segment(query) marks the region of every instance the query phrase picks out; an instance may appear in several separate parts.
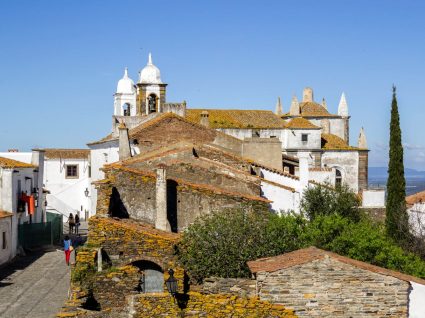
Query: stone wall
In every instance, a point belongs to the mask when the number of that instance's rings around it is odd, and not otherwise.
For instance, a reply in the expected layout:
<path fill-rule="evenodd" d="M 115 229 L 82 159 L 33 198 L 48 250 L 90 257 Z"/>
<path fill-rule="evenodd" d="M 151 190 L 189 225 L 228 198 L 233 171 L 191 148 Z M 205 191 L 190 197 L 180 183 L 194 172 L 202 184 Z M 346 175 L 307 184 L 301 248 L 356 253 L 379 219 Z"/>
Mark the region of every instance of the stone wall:
<path fill-rule="evenodd" d="M 156 215 L 155 176 L 141 175 L 134 172 L 127 171 L 120 169 L 112 169 L 107 171 L 106 180 L 97 184 L 98 192 L 97 215 L 109 215 L 124 218 L 130 218 L 148 223 L 154 225 Z M 173 230 L 178 232 L 184 230 L 189 225 L 194 222 L 197 217 L 225 208 L 237 208 L 243 205 L 264 207 L 269 203 L 265 201 L 252 200 L 250 196 L 246 197 L 230 191 L 223 193 L 221 189 L 206 185 L 203 187 L 185 182 L 181 184 L 178 178 L 177 181 L 171 180 L 167 180 L 167 199 L 168 219 Z M 222 182 L 227 182 L 230 186 L 230 179 L 225 181 L 223 178 Z M 247 187 L 256 185 L 248 183 Z M 260 185 L 258 185 L 258 193 L 260 190 Z M 229 186 L 229 191 L 233 188 Z"/>
<path fill-rule="evenodd" d="M 288 308 L 294 309 L 296 314 L 300 317 L 333 317 L 338 318 L 347 317 L 407 317 L 409 283 L 395 278 L 368 271 L 326 257 L 318 260 L 269 273 L 261 272 L 257 274 L 257 283 L 260 299 L 276 303 L 283 304 Z"/>
<path fill-rule="evenodd" d="M 243 151 L 242 156 L 248 158 L 252 159 L 256 161 L 261 164 L 271 167 L 275 169 L 283 170 L 282 159 L 282 144 L 279 139 L 275 138 L 245 138 L 243 142 Z"/>
<path fill-rule="evenodd" d="M 194 292 L 190 292 L 184 297 L 177 296 L 176 302 L 167 294 L 151 294 L 139 295 L 133 301 L 135 307 L 131 309 L 135 314 L 129 317 L 139 318 L 176 317 L 238 317 L 275 318 L 280 317 L 289 318 L 296 317 L 291 310 L 287 310 L 283 306 L 271 304 L 267 302 L 258 300 L 258 298 L 243 298 L 228 294 L 219 294 L 205 295 Z"/>
<path fill-rule="evenodd" d="M 204 294 L 230 294 L 239 296 L 244 297 L 256 297 L 256 281 L 252 279 L 234 278 L 227 278 L 211 277 L 205 279 L 203 283 L 200 287 L 200 291 Z"/>

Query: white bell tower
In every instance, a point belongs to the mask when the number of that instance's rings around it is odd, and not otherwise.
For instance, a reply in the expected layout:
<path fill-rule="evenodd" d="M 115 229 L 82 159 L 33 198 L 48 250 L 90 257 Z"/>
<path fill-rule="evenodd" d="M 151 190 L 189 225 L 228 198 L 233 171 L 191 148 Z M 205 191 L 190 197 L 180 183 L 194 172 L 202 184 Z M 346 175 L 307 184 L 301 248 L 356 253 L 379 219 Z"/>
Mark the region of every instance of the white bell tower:
<path fill-rule="evenodd" d="M 117 90 L 114 96 L 114 116 L 136 116 L 136 96 L 137 98 L 136 88 L 132 79 L 128 75 L 128 70 L 126 67 L 123 78 L 118 81 Z"/>

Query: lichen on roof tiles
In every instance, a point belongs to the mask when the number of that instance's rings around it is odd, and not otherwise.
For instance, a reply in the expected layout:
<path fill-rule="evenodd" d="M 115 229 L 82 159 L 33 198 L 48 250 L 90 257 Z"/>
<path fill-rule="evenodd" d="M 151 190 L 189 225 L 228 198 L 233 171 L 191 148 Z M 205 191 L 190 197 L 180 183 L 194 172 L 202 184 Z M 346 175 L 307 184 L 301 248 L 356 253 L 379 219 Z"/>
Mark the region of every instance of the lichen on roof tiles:
<path fill-rule="evenodd" d="M 5 168 L 36 168 L 36 166 L 34 165 L 19 161 L 7 158 L 1 157 L 0 158 L 0 167 Z"/>
<path fill-rule="evenodd" d="M 292 129 L 321 129 L 320 127 L 313 124 L 308 120 L 304 118 L 300 117 L 298 117 L 291 119 L 287 124 L 286 122 L 286 127 Z"/>
<path fill-rule="evenodd" d="M 279 116 L 270 111 L 260 110 L 229 110 L 207 109 L 188 109 L 186 112 L 186 119 L 194 123 L 200 123 L 201 113 L 205 111 L 208 112 L 210 128 L 236 128 L 245 129 L 249 128 L 264 129 L 270 128 L 281 129 L 285 127 L 284 123 Z"/>
<path fill-rule="evenodd" d="M 341 138 L 333 134 L 323 134 L 321 135 L 322 149 L 333 150 L 357 150 L 357 148 L 350 146 Z"/>
<path fill-rule="evenodd" d="M 45 150 L 45 157 L 49 159 L 60 159 L 58 158 L 67 159 L 88 159 L 88 158 L 90 151 L 89 149 L 70 149 L 52 148 L 48 148 L 46 149 Z"/>

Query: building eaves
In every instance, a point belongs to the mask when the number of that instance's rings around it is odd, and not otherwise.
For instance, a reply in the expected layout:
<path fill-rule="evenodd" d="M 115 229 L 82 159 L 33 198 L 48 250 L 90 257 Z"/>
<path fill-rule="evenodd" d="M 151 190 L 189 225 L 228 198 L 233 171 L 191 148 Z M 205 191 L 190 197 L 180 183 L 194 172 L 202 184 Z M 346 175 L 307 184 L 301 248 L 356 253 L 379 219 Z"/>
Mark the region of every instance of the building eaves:
<path fill-rule="evenodd" d="M 48 148 L 44 149 L 45 153 L 45 158 L 50 159 L 88 159 L 90 153 L 90 149 L 71 149 L 51 148 Z"/>
<path fill-rule="evenodd" d="M 7 158 L 1 157 L 0 158 L 0 167 L 3 168 L 37 168 L 37 166 L 23 162 Z"/>
<path fill-rule="evenodd" d="M 247 262 L 248 267 L 252 273 L 265 272 L 273 272 L 284 269 L 290 268 L 294 266 L 305 264 L 317 260 L 326 258 L 326 256 L 346 264 L 365 270 L 379 274 L 393 277 L 408 282 L 414 282 L 425 286 L 425 280 L 420 278 L 398 272 L 346 257 L 335 253 L 316 248 L 313 245 L 312 247 L 301 249 L 274 257 L 263 258 Z"/>

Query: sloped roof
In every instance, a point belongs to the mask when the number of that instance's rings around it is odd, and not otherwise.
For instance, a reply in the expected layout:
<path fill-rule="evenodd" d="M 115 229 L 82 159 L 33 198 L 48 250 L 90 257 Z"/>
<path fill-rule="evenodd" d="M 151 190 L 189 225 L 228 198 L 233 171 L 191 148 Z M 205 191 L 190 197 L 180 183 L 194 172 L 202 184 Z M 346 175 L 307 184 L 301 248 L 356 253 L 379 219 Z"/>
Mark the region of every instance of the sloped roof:
<path fill-rule="evenodd" d="M 208 112 L 210 128 L 241 128 L 239 129 L 249 128 L 264 129 L 269 128 L 282 129 L 286 127 L 282 119 L 271 111 L 261 110 L 232 110 L 210 109 L 188 109 L 186 112 L 186 119 L 194 123 L 200 123 L 201 113 L 204 111 Z"/>
<path fill-rule="evenodd" d="M 358 150 L 358 148 L 353 147 L 349 145 L 341 138 L 333 134 L 325 134 L 321 133 L 321 139 L 322 149 L 329 150 Z"/>
<path fill-rule="evenodd" d="M 265 272 L 273 272 L 284 269 L 290 268 L 294 266 L 305 264 L 317 260 L 323 259 L 327 256 L 340 262 L 382 275 L 389 276 L 408 282 L 415 282 L 419 284 L 425 285 L 425 280 L 409 275 L 370 264 L 339 255 L 335 253 L 316 248 L 313 245 L 312 247 L 301 249 L 274 257 L 263 258 L 247 262 L 248 267 L 252 273 Z"/>
<path fill-rule="evenodd" d="M 58 158 L 67 159 L 87 159 L 90 153 L 90 149 L 72 149 L 52 148 L 43 149 L 45 150 L 45 157 L 49 159 L 60 159 Z"/>
<path fill-rule="evenodd" d="M 425 191 L 422 191 L 406 197 L 406 200 L 407 204 L 412 205 L 417 203 L 422 202 L 425 204 Z"/>
<path fill-rule="evenodd" d="M 292 118 L 287 124 L 286 122 L 286 127 L 292 129 L 320 129 L 322 128 L 313 124 L 308 120 L 302 117 L 294 117 L 296 118 Z"/>
<path fill-rule="evenodd" d="M 1 157 L 0 158 L 0 167 L 5 168 L 36 168 L 36 166 L 34 165 L 19 161 L 7 158 Z"/>
<path fill-rule="evenodd" d="M 13 213 L 5 211 L 0 210 L 0 220 L 1 218 L 12 217 L 13 215 Z"/>

